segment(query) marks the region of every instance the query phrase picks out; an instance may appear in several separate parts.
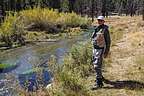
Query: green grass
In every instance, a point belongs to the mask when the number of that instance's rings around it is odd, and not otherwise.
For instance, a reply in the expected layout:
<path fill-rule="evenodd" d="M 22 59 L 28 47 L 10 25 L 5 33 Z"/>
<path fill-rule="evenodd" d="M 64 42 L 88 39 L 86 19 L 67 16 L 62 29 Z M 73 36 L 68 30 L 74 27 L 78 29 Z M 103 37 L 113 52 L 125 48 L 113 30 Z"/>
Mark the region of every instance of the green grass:
<path fill-rule="evenodd" d="M 91 57 L 92 47 L 89 42 L 86 43 L 77 45 L 72 48 L 70 53 L 66 56 L 64 60 L 64 64 L 60 66 L 56 69 L 54 71 L 54 76 L 55 78 L 53 88 L 55 89 L 49 90 L 51 96 L 90 96 L 90 93 L 89 95 L 88 90 L 84 84 L 85 84 L 86 79 L 91 73 L 91 65 L 90 67 L 91 61 Z M 52 68 L 50 67 L 50 69 L 54 69 Z M 52 66 L 54 66 L 53 64 Z"/>
<path fill-rule="evenodd" d="M 111 27 L 110 30 L 111 34 L 110 32 L 112 41 L 112 46 L 116 44 L 118 40 L 122 39 L 124 32 L 123 33 L 124 28 L 122 27 L 115 28 Z"/>
<path fill-rule="evenodd" d="M 16 64 L 0 64 L 0 69 L 4 69 L 9 68 L 16 66 Z"/>
<path fill-rule="evenodd" d="M 22 74 L 26 75 L 27 74 L 32 74 L 37 72 L 41 72 L 42 68 L 35 68 L 28 70 L 22 73 Z"/>

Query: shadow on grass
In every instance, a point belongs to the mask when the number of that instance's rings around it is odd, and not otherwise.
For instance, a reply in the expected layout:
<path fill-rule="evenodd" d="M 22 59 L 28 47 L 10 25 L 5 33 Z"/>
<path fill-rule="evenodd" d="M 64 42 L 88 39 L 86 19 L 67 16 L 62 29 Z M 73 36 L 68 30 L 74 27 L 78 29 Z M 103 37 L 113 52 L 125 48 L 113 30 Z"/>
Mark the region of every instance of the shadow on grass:
<path fill-rule="evenodd" d="M 103 87 L 106 89 L 124 89 L 137 90 L 144 89 L 144 83 L 132 80 L 122 81 L 111 81 L 106 79 L 102 80 L 104 81 L 104 83 L 112 85 L 112 87 Z"/>

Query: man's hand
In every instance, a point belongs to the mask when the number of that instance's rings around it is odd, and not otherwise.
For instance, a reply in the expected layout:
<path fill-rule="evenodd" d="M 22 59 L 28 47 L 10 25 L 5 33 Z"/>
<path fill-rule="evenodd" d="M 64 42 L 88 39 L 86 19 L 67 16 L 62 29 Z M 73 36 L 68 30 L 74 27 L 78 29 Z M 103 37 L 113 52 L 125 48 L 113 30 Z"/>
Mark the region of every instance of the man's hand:
<path fill-rule="evenodd" d="M 110 56 L 110 52 L 106 53 L 105 54 L 104 52 L 103 57 L 106 58 Z"/>
<path fill-rule="evenodd" d="M 97 68 L 97 65 L 92 66 L 95 68 L 93 69 Z"/>
<path fill-rule="evenodd" d="M 105 58 L 107 58 L 108 54 L 104 53 L 103 56 Z"/>

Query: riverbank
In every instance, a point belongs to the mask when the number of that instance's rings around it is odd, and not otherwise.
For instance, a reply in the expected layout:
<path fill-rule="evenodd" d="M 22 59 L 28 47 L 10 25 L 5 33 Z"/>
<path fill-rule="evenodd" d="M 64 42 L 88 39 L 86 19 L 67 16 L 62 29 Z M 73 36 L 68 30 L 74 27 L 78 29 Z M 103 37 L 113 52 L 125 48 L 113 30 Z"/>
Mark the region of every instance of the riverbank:
<path fill-rule="evenodd" d="M 1 47 L 4 46 L 10 48 L 18 46 L 21 46 L 26 44 L 26 40 L 31 41 L 45 41 L 45 39 L 49 39 L 65 37 L 67 36 L 70 37 L 74 35 L 77 35 L 82 32 L 82 29 L 88 28 L 91 22 L 90 21 L 87 17 L 80 17 L 82 16 L 75 14 L 77 13 L 70 13 L 58 12 L 57 10 L 45 8 L 33 8 L 35 9 L 24 10 L 13 14 L 9 13 L 5 18 L 5 20 L 0 27 L 0 41 Z"/>

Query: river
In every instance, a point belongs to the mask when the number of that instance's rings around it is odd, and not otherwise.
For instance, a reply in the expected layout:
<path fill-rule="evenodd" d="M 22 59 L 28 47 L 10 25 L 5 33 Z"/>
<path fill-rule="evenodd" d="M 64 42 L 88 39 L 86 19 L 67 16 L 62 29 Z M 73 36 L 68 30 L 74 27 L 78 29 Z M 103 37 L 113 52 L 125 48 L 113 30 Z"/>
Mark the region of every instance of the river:
<path fill-rule="evenodd" d="M 19 66 L 17 67 L 11 71 L 7 73 L 4 73 L 0 74 L 0 86 L 1 84 L 0 91 L 0 96 L 17 96 L 10 90 L 11 91 L 7 90 L 7 89 L 11 88 L 15 82 L 18 78 L 19 76 L 19 74 L 23 74 L 24 72 L 33 68 L 36 67 L 40 66 L 40 64 L 44 63 L 48 63 L 48 59 L 52 56 L 55 56 L 56 58 L 57 63 L 60 64 L 63 62 L 63 58 L 66 53 L 69 52 L 69 51 L 74 44 L 79 44 L 80 42 L 84 42 L 88 40 L 90 38 L 90 34 L 88 33 L 92 33 L 90 31 L 82 33 L 80 36 L 76 36 L 70 39 L 62 39 L 58 41 L 54 42 L 41 42 L 30 45 L 28 45 L 18 48 L 7 50 L 3 52 L 0 53 L 0 62 L 6 64 L 15 64 Z M 15 78 L 7 80 L 7 77 L 9 76 L 13 76 Z M 9 82 L 14 83 L 12 84 L 8 84 L 6 87 L 7 82 Z"/>

